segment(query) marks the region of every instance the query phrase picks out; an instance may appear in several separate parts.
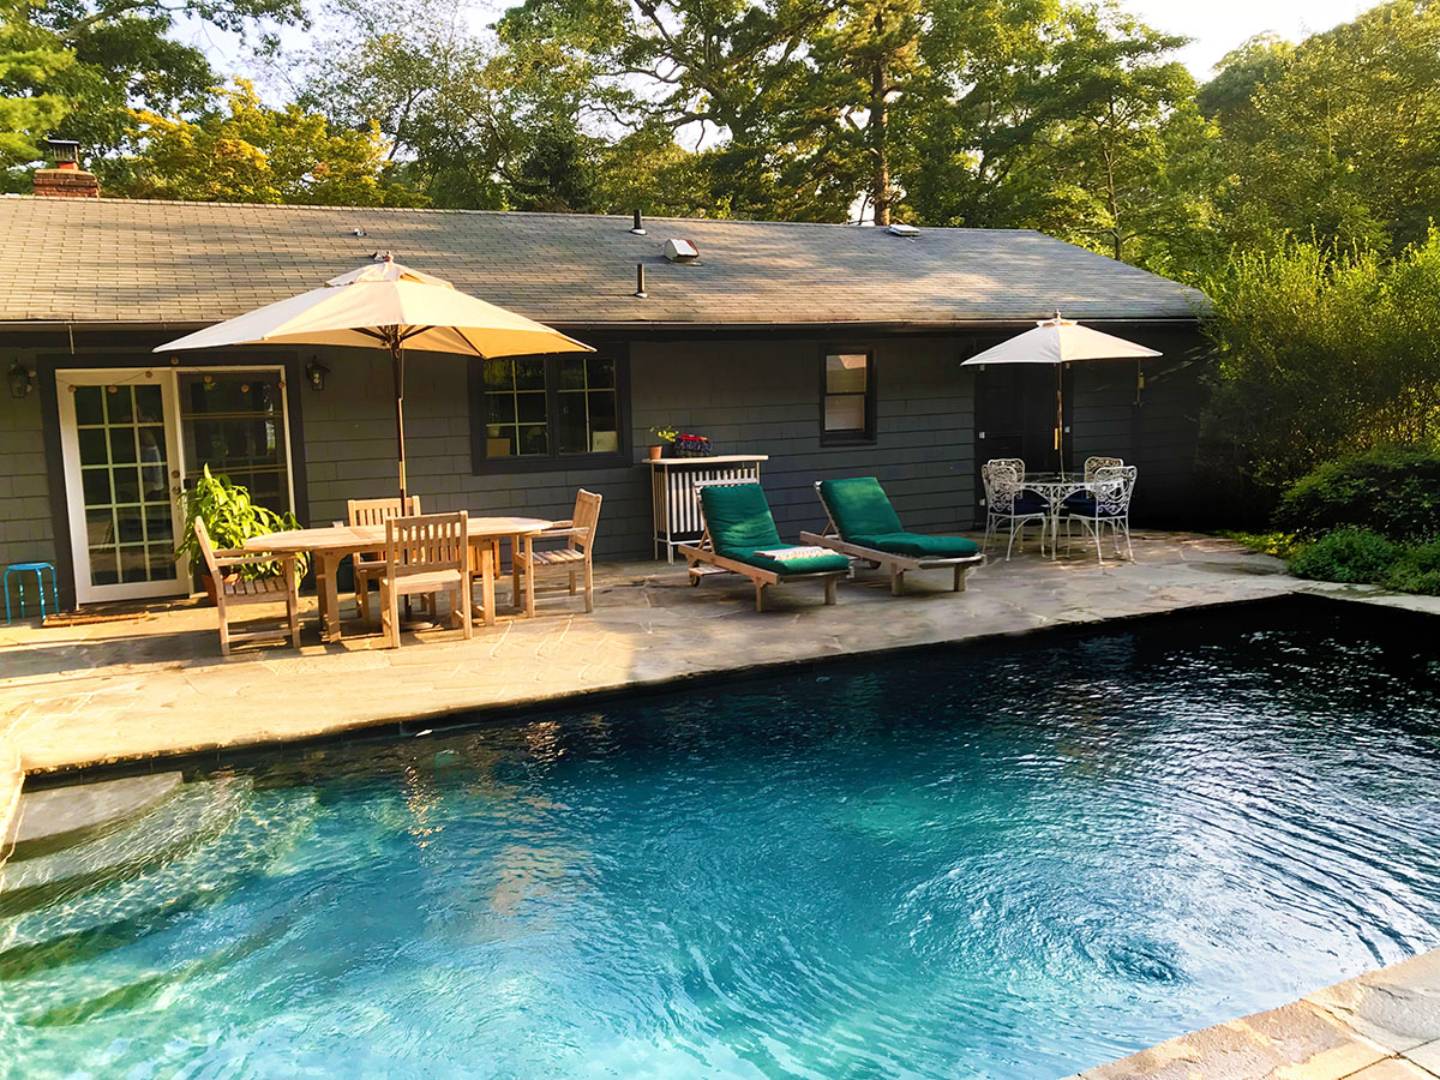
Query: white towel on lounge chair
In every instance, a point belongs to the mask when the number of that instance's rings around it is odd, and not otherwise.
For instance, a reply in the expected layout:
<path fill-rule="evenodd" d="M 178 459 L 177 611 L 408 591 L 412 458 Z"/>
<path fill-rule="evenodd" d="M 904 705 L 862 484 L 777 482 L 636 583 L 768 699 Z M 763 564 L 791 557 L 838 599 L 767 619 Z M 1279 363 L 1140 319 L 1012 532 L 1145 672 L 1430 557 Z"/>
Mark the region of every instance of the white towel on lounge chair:
<path fill-rule="evenodd" d="M 782 562 L 831 555 L 835 553 L 829 549 L 812 545 L 801 545 L 774 549 L 758 550 L 754 553 Z"/>

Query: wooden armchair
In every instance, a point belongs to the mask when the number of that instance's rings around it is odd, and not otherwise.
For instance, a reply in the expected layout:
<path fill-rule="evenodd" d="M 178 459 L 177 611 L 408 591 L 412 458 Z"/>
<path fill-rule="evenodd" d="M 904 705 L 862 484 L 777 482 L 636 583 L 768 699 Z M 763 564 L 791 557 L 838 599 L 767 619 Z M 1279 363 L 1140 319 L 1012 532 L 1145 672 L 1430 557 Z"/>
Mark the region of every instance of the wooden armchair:
<path fill-rule="evenodd" d="M 535 535 L 535 540 L 564 539 L 567 546 L 556 549 L 531 550 L 528 563 L 524 551 L 516 551 L 513 556 L 515 566 L 521 575 L 530 575 L 528 587 L 533 588 L 535 574 L 545 571 L 558 571 L 568 573 L 569 595 L 576 595 L 579 575 L 583 575 L 585 612 L 593 612 L 593 577 L 592 550 L 602 502 L 600 494 L 581 489 L 578 493 L 571 519 L 553 522 L 551 528 Z"/>
<path fill-rule="evenodd" d="M 399 599 L 403 597 L 450 592 L 452 614 L 459 616 L 465 640 L 472 639 L 470 571 L 470 549 L 468 535 L 468 514 L 462 513 L 388 518 L 386 522 L 386 545 L 384 571 L 379 579 L 382 625 L 389 647 L 400 647 Z"/>
<path fill-rule="evenodd" d="M 350 526 L 378 526 L 395 517 L 422 515 L 421 502 L 419 495 L 410 495 L 408 499 L 408 507 L 402 508 L 400 498 L 352 499 L 347 501 L 347 519 Z M 356 600 L 362 620 L 368 623 L 370 619 L 370 585 L 385 573 L 385 551 L 357 553 L 352 560 Z"/>
<path fill-rule="evenodd" d="M 286 636 L 286 628 L 280 628 L 234 632 L 230 631 L 231 607 L 284 601 L 286 606 L 288 634 L 294 647 L 300 648 L 299 606 L 295 556 L 255 554 L 238 549 L 214 549 L 203 520 L 197 518 L 194 524 L 195 534 L 209 574 L 214 582 L 219 624 L 221 654 L 229 656 L 231 642 L 267 639 Z M 238 576 L 227 582 L 225 571 L 277 563 L 281 566 L 278 574 L 246 580 Z"/>

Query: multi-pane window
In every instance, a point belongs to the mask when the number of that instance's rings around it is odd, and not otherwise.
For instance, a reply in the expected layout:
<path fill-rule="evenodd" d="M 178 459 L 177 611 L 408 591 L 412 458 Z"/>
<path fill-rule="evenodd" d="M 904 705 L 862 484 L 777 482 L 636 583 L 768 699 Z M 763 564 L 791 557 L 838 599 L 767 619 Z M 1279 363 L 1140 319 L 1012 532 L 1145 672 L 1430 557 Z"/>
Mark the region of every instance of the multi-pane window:
<path fill-rule="evenodd" d="M 612 357 L 589 354 L 482 361 L 484 400 L 479 406 L 484 419 L 483 460 L 492 461 L 513 458 L 530 461 L 595 454 L 615 454 L 621 452 L 619 387 L 616 360 Z"/>
<path fill-rule="evenodd" d="M 185 450 L 186 486 L 190 486 L 205 466 L 247 488 L 255 503 L 278 511 L 290 508 L 288 457 L 285 446 L 283 388 L 279 372 L 254 371 L 189 373 L 179 375 L 179 410 Z"/>
<path fill-rule="evenodd" d="M 871 439 L 874 434 L 874 379 L 872 354 L 863 352 L 827 354 L 824 358 L 824 384 L 822 408 L 822 436 L 838 441 Z"/>
<path fill-rule="evenodd" d="M 174 533 L 163 401 L 159 385 L 76 385 L 74 401 L 91 582 L 95 586 L 168 579 L 174 577 Z"/>

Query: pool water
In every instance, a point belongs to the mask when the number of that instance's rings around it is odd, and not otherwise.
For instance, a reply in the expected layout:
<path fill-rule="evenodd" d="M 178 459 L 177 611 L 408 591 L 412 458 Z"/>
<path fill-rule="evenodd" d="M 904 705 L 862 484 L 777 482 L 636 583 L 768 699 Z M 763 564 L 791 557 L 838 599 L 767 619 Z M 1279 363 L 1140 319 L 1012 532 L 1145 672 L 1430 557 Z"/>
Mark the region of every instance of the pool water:
<path fill-rule="evenodd" d="M 0 1053 L 13 1076 L 1056 1077 L 1440 944 L 1440 658 L 1422 625 L 1315 600 L 1132 623 L 1111 631 L 906 654 L 381 743 L 289 751 L 214 779 L 228 816 L 168 862 L 0 919 Z"/>

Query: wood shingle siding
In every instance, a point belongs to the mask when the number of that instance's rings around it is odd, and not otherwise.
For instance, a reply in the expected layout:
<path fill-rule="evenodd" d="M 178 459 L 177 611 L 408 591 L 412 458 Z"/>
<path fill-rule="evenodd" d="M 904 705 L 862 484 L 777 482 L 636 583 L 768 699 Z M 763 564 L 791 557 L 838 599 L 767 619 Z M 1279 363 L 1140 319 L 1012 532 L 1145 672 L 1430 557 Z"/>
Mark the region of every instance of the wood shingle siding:
<path fill-rule="evenodd" d="M 0 566 L 18 562 L 54 561 L 54 531 L 47 475 L 48 471 L 42 425 L 41 390 L 37 386 L 26 399 L 11 398 L 8 388 L 0 388 Z M 31 612 L 37 611 L 32 580 L 26 583 Z M 20 353 L 18 357 L 33 372 L 34 358 Z M 17 583 L 11 582 L 12 601 L 18 594 Z M 0 368 L 7 368 L 14 361 L 7 356 Z"/>

